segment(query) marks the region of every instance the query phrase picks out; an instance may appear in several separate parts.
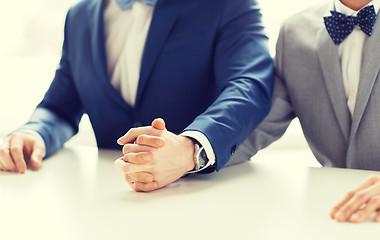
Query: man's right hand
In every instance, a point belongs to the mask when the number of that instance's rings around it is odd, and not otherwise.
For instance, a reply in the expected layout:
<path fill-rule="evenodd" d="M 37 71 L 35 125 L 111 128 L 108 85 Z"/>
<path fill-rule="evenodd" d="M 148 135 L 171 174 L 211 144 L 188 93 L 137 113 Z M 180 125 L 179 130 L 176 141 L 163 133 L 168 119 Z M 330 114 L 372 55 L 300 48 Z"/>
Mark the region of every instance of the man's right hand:
<path fill-rule="evenodd" d="M 8 171 L 21 173 L 25 173 L 27 166 L 27 161 L 29 161 L 31 166 L 36 169 L 39 169 L 46 152 L 45 144 L 41 137 L 35 132 L 28 132 L 20 131 L 18 132 L 14 132 L 0 140 L 0 171 Z"/>

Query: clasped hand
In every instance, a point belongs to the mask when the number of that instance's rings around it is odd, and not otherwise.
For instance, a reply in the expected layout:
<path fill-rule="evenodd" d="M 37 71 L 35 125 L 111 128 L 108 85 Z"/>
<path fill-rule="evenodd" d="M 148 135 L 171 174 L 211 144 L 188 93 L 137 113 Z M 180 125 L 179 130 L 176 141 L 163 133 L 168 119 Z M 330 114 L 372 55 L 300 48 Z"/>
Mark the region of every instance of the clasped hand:
<path fill-rule="evenodd" d="M 115 161 L 115 167 L 125 175 L 125 179 L 131 188 L 136 191 L 151 191 L 165 186 L 177 180 L 187 172 L 194 168 L 194 143 L 189 138 L 174 134 L 166 130 L 164 119 L 157 119 L 153 121 L 151 126 L 130 129 L 125 135 L 118 139 L 118 143 L 123 146 L 123 152 L 124 156 Z"/>

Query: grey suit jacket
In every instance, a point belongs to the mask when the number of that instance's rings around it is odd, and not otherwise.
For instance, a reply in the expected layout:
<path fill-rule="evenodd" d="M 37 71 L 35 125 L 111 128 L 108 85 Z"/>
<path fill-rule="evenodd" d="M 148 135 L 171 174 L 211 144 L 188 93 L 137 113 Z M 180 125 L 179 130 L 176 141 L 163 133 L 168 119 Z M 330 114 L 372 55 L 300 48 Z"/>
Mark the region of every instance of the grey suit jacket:
<path fill-rule="evenodd" d="M 380 78 L 379 74 L 380 62 L 380 20 L 377 20 L 372 36 L 368 40 L 364 53 L 359 86 L 353 118 L 351 117 L 347 105 L 338 52 L 338 46 L 333 43 L 325 28 L 323 18 L 331 8 L 330 2 L 303 11 L 286 20 L 281 29 L 277 45 L 276 60 L 276 76 L 272 108 L 269 114 L 265 119 L 239 148 L 231 160 L 231 163 L 248 158 L 261 149 L 267 146 L 282 136 L 290 123 L 295 117 L 299 118 L 305 137 L 313 153 L 319 162 L 325 166 L 364 169 L 380 170 Z"/>

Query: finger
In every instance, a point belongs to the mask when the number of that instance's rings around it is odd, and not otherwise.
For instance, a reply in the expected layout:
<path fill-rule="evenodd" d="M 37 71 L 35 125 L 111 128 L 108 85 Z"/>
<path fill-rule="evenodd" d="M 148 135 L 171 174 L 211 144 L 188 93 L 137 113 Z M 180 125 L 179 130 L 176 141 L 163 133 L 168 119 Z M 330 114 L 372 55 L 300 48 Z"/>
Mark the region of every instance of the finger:
<path fill-rule="evenodd" d="M 134 191 L 141 192 L 139 191 L 145 192 L 152 191 L 158 189 L 159 187 L 157 182 L 144 183 L 140 182 L 135 182 L 134 185 Z"/>
<path fill-rule="evenodd" d="M 125 154 L 123 158 L 121 159 L 124 160 L 126 162 L 136 164 L 143 164 L 147 163 L 152 160 L 153 157 L 151 153 L 147 152 L 143 152 L 139 153 L 129 153 Z"/>
<path fill-rule="evenodd" d="M 159 136 L 162 132 L 162 130 L 158 130 L 150 126 L 147 127 L 131 128 L 126 134 L 118 139 L 117 142 L 120 145 L 124 145 L 128 143 L 132 143 L 136 140 L 138 136 L 143 134 L 150 135 Z"/>
<path fill-rule="evenodd" d="M 125 175 L 125 179 L 128 184 L 130 188 L 134 190 L 135 186 L 134 185 L 135 182 L 131 180 L 131 178 L 127 175 Z"/>
<path fill-rule="evenodd" d="M 4 166 L 0 160 L 0 171 L 6 171 L 7 170 Z"/>
<path fill-rule="evenodd" d="M 119 172 L 124 173 L 124 170 L 126 164 L 128 164 L 121 159 L 123 158 L 118 158 L 120 159 L 116 159 L 114 162 L 114 166 Z"/>
<path fill-rule="evenodd" d="M 159 188 L 158 183 L 156 182 L 145 183 L 141 182 L 135 182 L 132 178 L 131 180 L 130 176 L 126 175 L 125 178 L 126 181 L 131 188 L 132 189 L 137 192 L 146 192 L 155 190 Z"/>
<path fill-rule="evenodd" d="M 363 183 L 353 190 L 348 192 L 344 198 L 345 199 L 341 200 L 338 204 L 334 206 L 330 212 L 330 217 L 334 219 L 335 218 L 336 218 L 337 213 L 347 202 L 351 200 L 351 198 L 355 196 L 356 193 L 372 185 L 376 180 L 376 177 L 378 176 L 371 176 L 365 180 L 364 183 Z"/>
<path fill-rule="evenodd" d="M 30 158 L 31 163 L 33 167 L 33 168 L 38 169 L 41 167 L 42 162 L 44 155 L 45 157 L 46 151 L 45 147 L 38 144 L 35 144 L 33 150 L 33 151 Z"/>
<path fill-rule="evenodd" d="M 145 135 L 139 135 L 136 140 L 136 144 L 140 145 L 153 147 L 156 148 L 160 148 L 164 146 L 165 144 L 165 142 L 163 138 L 155 136 Z"/>
<path fill-rule="evenodd" d="M 343 200 L 341 200 L 338 204 L 334 206 L 332 210 L 330 212 L 330 217 L 335 220 L 336 214 L 342 206 L 346 204 L 355 194 L 355 192 L 353 191 L 351 191 L 347 193 Z"/>
<path fill-rule="evenodd" d="M 13 160 L 16 166 L 15 171 L 17 171 L 20 173 L 25 173 L 27 167 L 26 162 L 24 158 L 23 147 L 24 149 L 24 141 L 20 138 L 16 137 L 10 139 L 10 152 Z"/>
<path fill-rule="evenodd" d="M 4 170 L 11 171 L 15 171 L 16 169 L 16 167 L 12 158 L 12 156 L 10 150 L 10 139 L 5 139 L 0 147 L 0 160 L 2 163 L 3 168 L 4 166 Z"/>
<path fill-rule="evenodd" d="M 152 127 L 159 130 L 166 130 L 165 123 L 165 122 L 162 118 L 159 118 L 155 119 L 152 123 Z"/>
<path fill-rule="evenodd" d="M 365 203 L 372 197 L 374 193 L 370 192 L 373 190 L 371 188 L 367 188 L 358 192 L 345 204 L 338 210 L 334 217 L 338 222 L 343 222 L 348 220 L 354 212 L 355 212 Z"/>
<path fill-rule="evenodd" d="M 157 148 L 151 148 L 153 147 L 146 146 L 135 144 L 125 144 L 122 150 L 123 154 L 132 153 L 147 152 L 151 152 L 155 150 Z"/>
<path fill-rule="evenodd" d="M 137 172 L 135 173 L 127 174 L 130 180 L 134 182 L 148 183 L 153 182 L 154 178 L 152 174 L 145 172 Z"/>
<path fill-rule="evenodd" d="M 128 174 L 138 172 L 146 172 L 150 173 L 151 171 L 151 169 L 145 165 L 143 165 L 127 163 L 120 158 L 116 160 L 115 159 L 114 165 L 116 169 L 120 172 L 124 174 Z"/>
<path fill-rule="evenodd" d="M 374 222 L 380 222 L 380 211 L 378 212 L 377 212 L 376 216 L 374 218 Z"/>
<path fill-rule="evenodd" d="M 349 220 L 354 223 L 358 223 L 362 222 L 368 218 L 372 213 L 379 209 L 380 205 L 380 196 L 378 195 L 376 196 L 371 198 L 368 202 L 365 207 L 359 210 L 351 216 Z"/>

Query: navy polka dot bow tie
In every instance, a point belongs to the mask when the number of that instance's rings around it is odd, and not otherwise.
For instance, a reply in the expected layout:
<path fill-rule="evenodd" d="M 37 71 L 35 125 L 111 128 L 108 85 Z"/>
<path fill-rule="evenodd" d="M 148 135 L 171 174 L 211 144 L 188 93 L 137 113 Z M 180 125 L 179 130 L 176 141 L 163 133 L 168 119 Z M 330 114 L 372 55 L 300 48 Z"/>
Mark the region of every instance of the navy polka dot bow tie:
<path fill-rule="evenodd" d="M 332 15 L 328 17 L 324 17 L 325 26 L 330 36 L 336 45 L 340 44 L 354 29 L 355 25 L 359 25 L 362 31 L 369 36 L 371 36 L 374 25 L 376 21 L 376 14 L 373 5 L 366 7 L 359 11 L 357 17 L 351 16 L 346 15 L 335 11 L 331 11 Z"/>
<path fill-rule="evenodd" d="M 157 0 L 115 0 L 116 2 L 122 10 L 125 10 L 129 8 L 137 1 L 141 1 L 146 3 L 150 5 L 155 5 Z"/>

